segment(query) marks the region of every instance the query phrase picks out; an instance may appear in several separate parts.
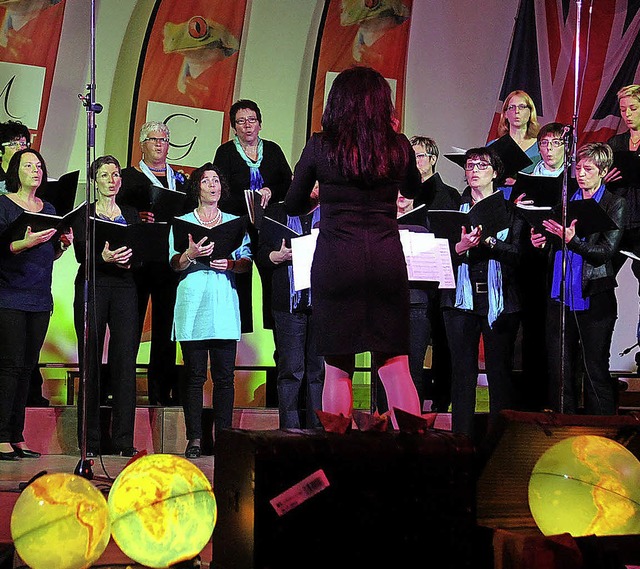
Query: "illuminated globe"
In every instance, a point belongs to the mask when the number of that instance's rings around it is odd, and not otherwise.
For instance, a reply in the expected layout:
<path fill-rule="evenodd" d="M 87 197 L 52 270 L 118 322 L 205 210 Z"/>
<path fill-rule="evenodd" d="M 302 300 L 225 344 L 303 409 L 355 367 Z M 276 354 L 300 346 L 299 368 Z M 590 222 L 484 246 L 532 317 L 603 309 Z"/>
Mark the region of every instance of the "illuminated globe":
<path fill-rule="evenodd" d="M 217 517 L 216 502 L 210 482 L 200 469 L 184 458 L 167 454 L 151 454 L 135 460 L 117 476 L 107 499 L 111 523 L 112 536 L 122 551 L 136 562 L 149 567 L 162 568 L 196 557 L 210 540 Z"/>
<path fill-rule="evenodd" d="M 543 534 L 548 535 L 568 533 L 575 537 L 589 535 L 619 535 L 640 533 L 640 461 L 622 445 L 606 437 L 585 435 L 567 438 L 549 448 L 538 460 L 531 474 L 528 490 L 529 506 L 534 519 Z"/>
<path fill-rule="evenodd" d="M 46 568 L 79 569 L 90 567 L 102 555 L 110 539 L 110 525 L 106 498 L 98 489 L 83 477 L 64 473 L 42 475 L 27 486 L 16 501 L 11 517 L 11 534 L 17 552 L 27 565 L 34 569 Z"/>

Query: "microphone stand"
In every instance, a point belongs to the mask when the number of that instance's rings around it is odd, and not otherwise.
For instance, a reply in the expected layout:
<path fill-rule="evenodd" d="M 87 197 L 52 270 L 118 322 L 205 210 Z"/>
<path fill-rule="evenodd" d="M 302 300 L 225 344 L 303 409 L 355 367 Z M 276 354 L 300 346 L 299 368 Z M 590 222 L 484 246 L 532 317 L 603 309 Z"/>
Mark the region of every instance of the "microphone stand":
<path fill-rule="evenodd" d="M 89 214 L 92 195 L 95 195 L 94 183 L 91 176 L 90 168 L 95 149 L 95 115 L 101 112 L 103 107 L 95 101 L 95 0 L 91 0 L 91 23 L 90 28 L 91 36 L 90 82 L 87 86 L 87 94 L 78 96 L 87 112 L 86 178 L 86 187 L 85 192 L 86 208 L 85 225 L 84 229 L 86 237 L 84 283 L 83 281 L 83 332 L 82 361 L 80 368 L 81 414 L 81 439 L 80 444 L 81 458 L 73 472 L 90 480 L 93 479 L 93 460 L 87 459 L 87 420 L 86 415 L 87 409 L 86 392 L 87 394 L 89 351 L 89 287 L 94 248 L 94 225 Z"/>
<path fill-rule="evenodd" d="M 565 159 L 563 176 L 561 221 L 563 229 L 561 241 L 562 249 L 561 294 L 560 292 L 561 306 L 560 339 L 560 375 L 559 398 L 559 413 L 564 412 L 564 390 L 566 370 L 565 361 L 566 341 L 566 270 L 567 250 L 566 237 L 569 169 L 571 165 L 571 177 L 575 179 L 575 173 L 577 149 L 577 136 L 579 93 L 580 31 L 582 0 L 576 0 L 576 26 L 574 60 L 574 93 L 572 127 L 564 133 L 565 149 Z"/>

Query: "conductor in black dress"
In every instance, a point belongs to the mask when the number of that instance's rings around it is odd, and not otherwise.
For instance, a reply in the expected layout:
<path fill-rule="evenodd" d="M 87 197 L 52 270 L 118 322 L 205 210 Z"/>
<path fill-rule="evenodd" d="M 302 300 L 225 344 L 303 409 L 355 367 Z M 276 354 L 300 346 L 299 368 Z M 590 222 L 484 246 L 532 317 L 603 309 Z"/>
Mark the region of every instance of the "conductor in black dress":
<path fill-rule="evenodd" d="M 384 385 L 390 409 L 399 409 L 420 416 L 420 402 L 409 371 L 409 292 L 407 272 L 396 220 L 396 199 L 399 192 L 412 198 L 420 187 L 420 176 L 408 138 L 394 130 L 395 119 L 390 87 L 382 75 L 369 67 L 353 67 L 340 73 L 332 85 L 322 119 L 323 131 L 311 136 L 295 168 L 293 181 L 285 199 L 285 207 L 290 215 L 304 215 L 312 209 L 311 194 L 317 179 L 322 210 L 311 276 L 318 353 L 325 356 L 325 380 L 322 403 L 324 412 L 350 417 L 353 406 L 352 382 L 356 354 L 369 351 L 379 366 L 379 375 Z"/>

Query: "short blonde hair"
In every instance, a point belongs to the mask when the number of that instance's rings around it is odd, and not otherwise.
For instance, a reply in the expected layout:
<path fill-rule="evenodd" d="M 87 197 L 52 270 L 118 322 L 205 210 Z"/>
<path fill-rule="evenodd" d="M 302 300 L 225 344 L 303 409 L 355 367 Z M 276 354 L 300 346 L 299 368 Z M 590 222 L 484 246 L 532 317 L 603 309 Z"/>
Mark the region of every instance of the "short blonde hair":
<path fill-rule="evenodd" d="M 640 102 L 640 85 L 632 84 L 621 88 L 617 93 L 618 102 L 625 97 L 630 97 L 634 98 Z"/>
<path fill-rule="evenodd" d="M 576 155 L 576 163 L 580 162 L 583 159 L 591 160 L 598 168 L 600 174 L 602 175 L 609 170 L 613 163 L 613 152 L 611 148 L 608 144 L 600 143 L 588 143 L 579 148 Z"/>
<path fill-rule="evenodd" d="M 509 133 L 509 122 L 506 116 L 507 109 L 512 98 L 516 96 L 522 97 L 525 101 L 530 110 L 530 115 L 527 127 L 527 132 L 526 134 L 528 138 L 536 138 L 540 127 L 537 116 L 537 113 L 535 105 L 531 97 L 525 91 L 519 90 L 515 90 L 508 94 L 503 103 L 498 128 L 498 136 L 502 136 Z"/>

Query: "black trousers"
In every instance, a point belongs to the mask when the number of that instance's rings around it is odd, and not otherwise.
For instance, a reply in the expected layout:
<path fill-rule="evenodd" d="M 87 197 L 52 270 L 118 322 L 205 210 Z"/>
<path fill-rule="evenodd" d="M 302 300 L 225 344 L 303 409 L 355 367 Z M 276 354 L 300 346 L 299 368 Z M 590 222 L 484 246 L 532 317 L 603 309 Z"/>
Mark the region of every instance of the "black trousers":
<path fill-rule="evenodd" d="M 178 399 L 178 376 L 176 362 L 177 344 L 171 338 L 173 322 L 173 315 L 176 298 L 178 275 L 171 268 L 167 262 L 150 264 L 134 271 L 138 301 L 138 311 L 139 339 L 141 339 L 144 321 L 149 301 L 151 299 L 151 342 L 148 375 L 148 388 L 149 404 L 154 405 L 166 405 L 175 404 Z"/>
<path fill-rule="evenodd" d="M 453 308 L 444 310 L 443 315 L 451 354 L 452 372 L 452 430 L 457 433 L 462 433 L 474 436 L 474 418 L 476 403 L 476 389 L 478 374 L 479 341 L 482 335 L 484 346 L 485 366 L 489 389 L 490 411 L 490 423 L 495 420 L 499 412 L 512 406 L 513 396 L 512 373 L 515 341 L 519 324 L 519 317 L 517 313 L 502 313 L 490 328 L 487 316 L 467 311 Z"/>
<path fill-rule="evenodd" d="M 25 419 L 25 411 L 31 370 L 37 365 L 41 348 L 44 342 L 50 319 L 50 312 L 28 312 L 20 310 L 0 309 L 0 442 L 20 443 L 24 441 L 23 434 Z"/>
<path fill-rule="evenodd" d="M 233 409 L 235 392 L 234 377 L 237 340 L 213 340 L 181 341 L 186 373 L 181 385 L 181 399 L 184 411 L 187 440 L 202 439 L 203 387 L 207 379 L 207 365 L 210 360 L 211 374 L 213 385 L 213 406 L 215 430 L 232 427 Z"/>
<path fill-rule="evenodd" d="M 558 302 L 549 299 L 547 306 L 547 350 L 549 358 L 549 365 L 552 408 L 565 413 L 576 413 L 580 405 L 582 391 L 584 395 L 584 409 L 587 414 L 600 415 L 612 415 L 617 413 L 617 384 L 611 376 L 609 367 L 611 342 L 617 315 L 617 302 L 614 289 L 590 297 L 589 310 L 572 312 L 565 308 L 565 330 L 564 339 L 565 353 L 563 374 L 561 368 L 561 325 L 562 305 Z M 584 371 L 584 377 L 580 377 L 580 371 Z M 562 397 L 563 404 L 559 405 Z"/>
<path fill-rule="evenodd" d="M 86 393 L 80 388 L 78 402 L 78 441 L 81 445 L 84 422 L 83 407 L 86 398 L 86 436 L 87 448 L 93 451 L 119 451 L 133 446 L 136 399 L 136 360 L 138 345 L 138 321 L 136 292 L 134 287 L 104 287 L 96 286 L 94 295 L 90 290 L 88 306 L 88 352 Z M 109 449 L 100 441 L 100 372 L 107 325 L 109 329 L 108 359 L 110 368 L 111 386 L 113 397 L 112 412 L 111 441 L 113 449 Z M 83 349 L 84 341 L 84 304 L 83 285 L 79 283 L 76 287 L 74 302 L 74 318 L 78 345 L 80 366 L 84 365 Z"/>

